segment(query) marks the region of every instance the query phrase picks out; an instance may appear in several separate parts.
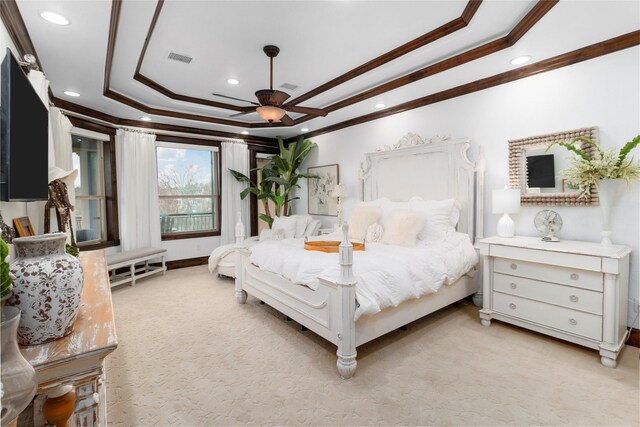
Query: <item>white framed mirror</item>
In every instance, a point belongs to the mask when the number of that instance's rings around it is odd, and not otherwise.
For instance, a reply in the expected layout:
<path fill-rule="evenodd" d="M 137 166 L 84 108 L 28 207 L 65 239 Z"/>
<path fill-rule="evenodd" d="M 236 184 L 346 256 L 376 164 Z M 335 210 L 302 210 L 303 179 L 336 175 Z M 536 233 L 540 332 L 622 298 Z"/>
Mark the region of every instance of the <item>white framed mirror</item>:
<path fill-rule="evenodd" d="M 598 127 L 590 127 L 512 140 L 508 140 L 509 160 L 509 187 L 521 189 L 521 205 L 542 205 L 589 206 L 598 204 L 597 190 L 595 186 L 591 188 L 588 196 L 580 198 L 576 187 L 562 178 L 562 172 L 569 164 L 572 154 L 563 147 L 556 145 L 547 151 L 547 147 L 551 144 L 558 141 L 569 141 L 579 136 L 598 141 Z M 581 143 L 581 149 L 593 157 L 595 149 L 590 144 Z"/>

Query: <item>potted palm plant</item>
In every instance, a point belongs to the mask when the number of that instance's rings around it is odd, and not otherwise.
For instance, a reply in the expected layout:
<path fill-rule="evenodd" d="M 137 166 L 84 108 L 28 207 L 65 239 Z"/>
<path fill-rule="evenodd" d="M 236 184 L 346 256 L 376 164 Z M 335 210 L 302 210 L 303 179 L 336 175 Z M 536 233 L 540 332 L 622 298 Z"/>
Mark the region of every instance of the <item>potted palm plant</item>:
<path fill-rule="evenodd" d="M 300 198 L 291 196 L 294 188 L 300 188 L 299 182 L 301 178 L 313 179 L 319 176 L 298 172 L 298 169 L 311 151 L 317 144 L 301 137 L 296 142 L 292 142 L 286 149 L 281 137 L 278 137 L 279 153 L 273 156 L 270 162 L 261 168 L 257 169 L 258 177 L 258 183 L 254 183 L 249 177 L 235 170 L 229 170 L 237 181 L 248 183 L 248 187 L 241 192 L 240 196 L 243 200 L 250 194 L 254 194 L 263 205 L 266 214 L 260 215 L 260 219 L 268 223 L 270 228 L 275 216 L 289 216 L 291 209 L 291 202 Z M 270 200 L 274 205 L 274 212 L 271 212 L 269 204 Z"/>

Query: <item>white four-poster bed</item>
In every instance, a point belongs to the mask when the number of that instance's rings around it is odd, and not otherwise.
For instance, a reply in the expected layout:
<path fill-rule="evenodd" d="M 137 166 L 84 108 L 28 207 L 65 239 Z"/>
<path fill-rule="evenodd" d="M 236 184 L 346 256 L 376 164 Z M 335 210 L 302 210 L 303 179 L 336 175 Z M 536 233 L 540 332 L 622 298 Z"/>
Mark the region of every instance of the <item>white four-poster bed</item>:
<path fill-rule="evenodd" d="M 478 292 L 479 288 L 475 269 L 460 277 L 454 284 L 443 286 L 435 293 L 406 301 L 395 307 L 386 308 L 373 315 L 362 315 L 354 322 L 356 307 L 356 281 L 352 270 L 353 252 L 351 244 L 344 238 L 339 250 L 340 274 L 334 281 L 319 276 L 317 289 L 293 283 L 282 276 L 259 268 L 250 262 L 250 249 L 243 248 L 244 226 L 236 227 L 236 270 L 235 295 L 238 303 L 244 304 L 249 293 L 337 346 L 337 367 L 341 376 L 346 379 L 354 375 L 356 368 L 356 347 Z M 397 201 L 406 201 L 415 195 L 427 200 L 457 199 L 461 208 L 456 231 L 468 234 L 472 243 L 482 237 L 483 183 L 484 162 L 480 151 L 479 160 L 473 162 L 467 157 L 469 139 L 448 137 L 425 140 L 414 134 L 408 134 L 394 146 L 386 146 L 373 153 L 367 154 L 360 171 L 363 201 L 369 201 L 384 197 Z"/>

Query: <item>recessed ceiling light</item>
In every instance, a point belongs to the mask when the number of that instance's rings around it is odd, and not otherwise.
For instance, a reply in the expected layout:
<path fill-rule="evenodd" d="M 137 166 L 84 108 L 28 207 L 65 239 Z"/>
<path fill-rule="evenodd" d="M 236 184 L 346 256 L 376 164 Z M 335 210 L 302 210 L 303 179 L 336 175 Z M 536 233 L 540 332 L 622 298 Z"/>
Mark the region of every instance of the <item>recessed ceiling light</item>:
<path fill-rule="evenodd" d="M 518 65 L 523 64 L 531 60 L 531 57 L 526 55 L 524 56 L 520 56 L 513 59 L 509 62 L 513 65 Z"/>
<path fill-rule="evenodd" d="M 239 83 L 240 82 L 236 79 L 228 79 L 227 82 L 228 84 L 233 85 L 238 85 Z"/>
<path fill-rule="evenodd" d="M 148 122 L 153 120 L 149 117 L 145 116 L 143 117 L 141 117 L 140 120 Z"/>
<path fill-rule="evenodd" d="M 250 134 L 249 133 L 248 131 L 242 131 L 241 134 L 246 135 Z"/>
<path fill-rule="evenodd" d="M 385 106 L 387 105 L 383 103 L 379 103 L 375 105 L 375 108 L 380 109 L 387 107 Z"/>
<path fill-rule="evenodd" d="M 305 127 L 301 129 L 302 132 L 306 132 L 310 130 L 309 129 Z"/>
<path fill-rule="evenodd" d="M 80 95 L 79 93 L 72 91 L 71 91 L 68 90 L 63 92 L 64 94 L 73 97 L 79 97 Z"/>
<path fill-rule="evenodd" d="M 69 25 L 70 21 L 65 17 L 57 13 L 49 11 L 42 11 L 40 14 L 41 17 L 47 21 L 55 24 L 64 26 Z"/>

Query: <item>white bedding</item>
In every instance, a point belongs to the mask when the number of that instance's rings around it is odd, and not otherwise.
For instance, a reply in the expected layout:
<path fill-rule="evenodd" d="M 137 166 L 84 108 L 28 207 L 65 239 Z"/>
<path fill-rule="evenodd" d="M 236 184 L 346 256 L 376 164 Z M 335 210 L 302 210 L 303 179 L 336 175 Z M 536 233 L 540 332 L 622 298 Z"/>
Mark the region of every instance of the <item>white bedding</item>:
<path fill-rule="evenodd" d="M 444 284 L 451 284 L 474 267 L 478 261 L 478 257 L 467 235 L 460 233 L 456 233 L 446 240 L 412 248 L 376 243 L 368 243 L 365 251 L 354 251 L 353 271 L 357 281 L 356 291 L 358 305 L 354 320 L 365 314 L 374 314 L 387 307 L 396 306 L 409 299 L 436 292 Z M 307 286 L 315 290 L 318 286 L 318 276 L 334 281 L 339 277 L 339 267 L 338 254 L 303 250 L 303 239 L 285 239 L 277 241 L 265 241 L 250 247 L 250 261 L 261 269 L 281 275 L 294 283 Z"/>

